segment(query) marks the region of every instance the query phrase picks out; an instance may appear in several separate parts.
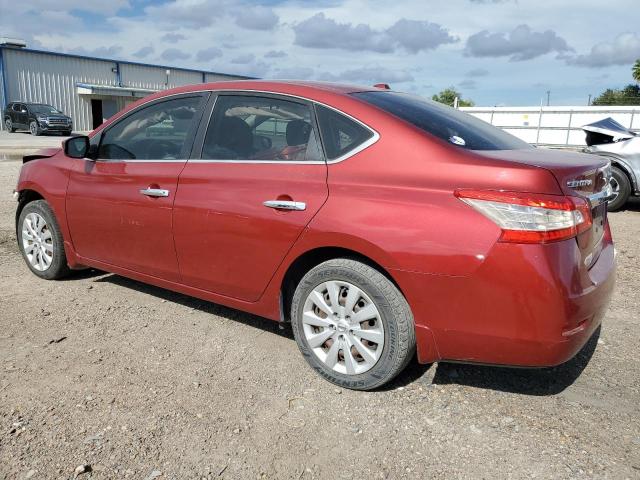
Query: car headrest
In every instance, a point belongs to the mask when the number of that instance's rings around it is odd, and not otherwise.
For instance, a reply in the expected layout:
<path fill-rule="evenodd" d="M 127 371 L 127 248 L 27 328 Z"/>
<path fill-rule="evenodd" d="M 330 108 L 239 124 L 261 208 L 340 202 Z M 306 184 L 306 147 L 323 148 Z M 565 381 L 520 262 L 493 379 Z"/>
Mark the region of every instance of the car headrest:
<path fill-rule="evenodd" d="M 221 146 L 232 150 L 242 156 L 247 155 L 251 152 L 253 145 L 253 137 L 250 126 L 244 121 L 237 117 L 223 117 L 219 130 L 218 138 L 216 143 Z"/>
<path fill-rule="evenodd" d="M 286 136 L 287 144 L 290 146 L 302 145 L 308 143 L 311 131 L 311 124 L 303 120 L 292 120 L 287 124 L 286 131 Z"/>

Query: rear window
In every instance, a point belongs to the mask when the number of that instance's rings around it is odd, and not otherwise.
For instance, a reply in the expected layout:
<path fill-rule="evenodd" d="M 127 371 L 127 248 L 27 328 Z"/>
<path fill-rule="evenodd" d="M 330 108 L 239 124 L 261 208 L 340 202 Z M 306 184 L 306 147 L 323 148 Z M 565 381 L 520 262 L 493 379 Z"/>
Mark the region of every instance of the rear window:
<path fill-rule="evenodd" d="M 532 148 L 529 144 L 481 120 L 452 108 L 433 101 L 406 94 L 394 92 L 386 92 L 368 91 L 353 93 L 352 95 L 410 123 L 426 132 L 454 145 L 471 150 L 510 150 Z"/>

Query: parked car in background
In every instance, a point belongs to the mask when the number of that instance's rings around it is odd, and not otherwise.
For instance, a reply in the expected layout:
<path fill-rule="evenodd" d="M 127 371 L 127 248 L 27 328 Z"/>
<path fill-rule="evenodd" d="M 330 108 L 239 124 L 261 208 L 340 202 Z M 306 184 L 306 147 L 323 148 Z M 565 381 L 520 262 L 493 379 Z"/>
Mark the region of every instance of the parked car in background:
<path fill-rule="evenodd" d="M 611 185 L 614 197 L 608 204 L 608 210 L 613 211 L 623 208 L 630 196 L 640 196 L 640 136 L 609 117 L 582 127 L 586 134 L 586 142 L 588 146 L 584 152 L 601 156 L 609 160 L 612 165 Z"/>
<path fill-rule="evenodd" d="M 36 136 L 45 133 L 60 133 L 70 136 L 73 128 L 73 123 L 71 118 L 51 105 L 37 103 L 17 102 L 13 102 L 8 104 L 3 113 L 3 120 L 5 128 L 9 132 L 14 132 L 17 130 L 29 130 L 31 134 Z"/>
<path fill-rule="evenodd" d="M 64 147 L 25 157 L 17 187 L 16 227 L 19 246 L 27 266 L 41 279 L 59 279 L 74 269 L 89 266 L 291 324 L 296 341 L 306 361 L 325 379 L 348 388 L 367 390 L 381 386 L 395 377 L 415 355 L 422 364 L 441 360 L 534 367 L 557 365 L 573 357 L 597 330 L 606 311 L 615 281 L 614 248 L 605 204 L 610 194 L 608 160 L 594 156 L 560 151 L 539 150 L 482 121 L 441 104 L 384 89 L 301 82 L 234 81 L 189 86 L 154 94 L 127 108 L 88 135 L 66 139 Z"/>

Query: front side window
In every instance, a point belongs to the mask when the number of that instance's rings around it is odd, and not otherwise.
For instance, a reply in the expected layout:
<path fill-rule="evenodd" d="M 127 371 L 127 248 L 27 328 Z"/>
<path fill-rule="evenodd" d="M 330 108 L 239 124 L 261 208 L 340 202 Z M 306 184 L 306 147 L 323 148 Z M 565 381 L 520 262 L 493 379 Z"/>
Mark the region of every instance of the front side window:
<path fill-rule="evenodd" d="M 201 158 L 216 160 L 290 161 L 324 161 L 315 130 L 313 126 L 311 109 L 310 105 L 275 98 L 251 96 L 222 95 L 217 99 L 204 142 Z"/>
<path fill-rule="evenodd" d="M 317 108 L 318 121 L 328 160 L 334 160 L 352 151 L 373 137 L 373 132 L 359 123 L 329 108 L 319 105 Z"/>
<path fill-rule="evenodd" d="M 190 146 L 188 140 L 193 131 L 196 114 L 200 107 L 202 96 L 178 98 L 157 103 L 143 108 L 128 116 L 111 127 L 101 137 L 98 158 L 103 159 L 131 159 L 164 160 L 183 159 L 187 157 L 186 149 Z"/>
<path fill-rule="evenodd" d="M 420 129 L 453 145 L 470 150 L 508 150 L 532 148 L 529 144 L 475 117 L 439 103 L 403 93 L 378 91 L 367 91 L 351 94 L 356 97 L 410 123 Z"/>

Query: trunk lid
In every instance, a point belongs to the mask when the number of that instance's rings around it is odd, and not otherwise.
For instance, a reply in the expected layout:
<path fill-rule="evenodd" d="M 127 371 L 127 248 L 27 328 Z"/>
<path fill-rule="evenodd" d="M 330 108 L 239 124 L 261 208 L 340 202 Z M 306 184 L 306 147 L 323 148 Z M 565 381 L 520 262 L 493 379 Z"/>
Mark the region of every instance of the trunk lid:
<path fill-rule="evenodd" d="M 557 180 L 561 190 L 565 195 L 584 197 L 590 201 L 593 226 L 575 238 L 581 250 L 583 266 L 590 268 L 598 258 L 602 247 L 602 240 L 606 226 L 607 218 L 606 200 L 611 193 L 609 185 L 610 171 L 609 162 L 604 158 L 592 155 L 558 150 L 542 149 L 536 149 L 475 152 L 486 157 L 539 167 L 550 171 Z"/>

